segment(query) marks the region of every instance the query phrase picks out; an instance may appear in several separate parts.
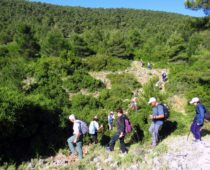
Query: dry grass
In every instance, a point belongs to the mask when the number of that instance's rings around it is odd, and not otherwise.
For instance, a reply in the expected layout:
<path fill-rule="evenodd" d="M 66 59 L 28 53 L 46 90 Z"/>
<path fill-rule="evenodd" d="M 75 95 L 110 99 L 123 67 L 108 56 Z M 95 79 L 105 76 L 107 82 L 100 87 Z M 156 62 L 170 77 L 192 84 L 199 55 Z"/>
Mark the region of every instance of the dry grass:
<path fill-rule="evenodd" d="M 172 96 L 170 99 L 169 97 L 169 102 L 167 102 L 171 104 L 171 109 L 177 112 L 184 113 L 182 114 L 186 115 L 185 107 L 187 106 L 187 99 L 185 97 L 177 95 Z"/>

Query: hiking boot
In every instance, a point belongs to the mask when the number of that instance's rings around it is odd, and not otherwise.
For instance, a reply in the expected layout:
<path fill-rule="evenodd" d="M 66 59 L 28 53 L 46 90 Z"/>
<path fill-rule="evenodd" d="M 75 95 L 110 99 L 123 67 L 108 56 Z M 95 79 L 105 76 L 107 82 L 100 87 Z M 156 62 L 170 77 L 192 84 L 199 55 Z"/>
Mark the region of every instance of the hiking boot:
<path fill-rule="evenodd" d="M 77 153 L 75 152 L 73 153 L 72 154 L 71 152 L 70 157 L 74 157 L 72 158 L 77 157 Z"/>
<path fill-rule="evenodd" d="M 106 151 L 111 152 L 112 152 L 114 151 L 109 148 L 111 147 L 106 147 Z"/>
<path fill-rule="evenodd" d="M 128 154 L 128 152 L 124 152 L 120 154 L 120 157 L 123 157 Z"/>
<path fill-rule="evenodd" d="M 201 143 L 201 140 L 199 139 L 193 139 L 193 142 L 196 143 Z"/>
<path fill-rule="evenodd" d="M 151 144 L 150 147 L 152 148 L 154 148 L 158 145 L 156 144 Z"/>
<path fill-rule="evenodd" d="M 124 153 L 122 150 L 120 152 L 121 154 L 128 153 L 128 149 L 125 149 Z"/>

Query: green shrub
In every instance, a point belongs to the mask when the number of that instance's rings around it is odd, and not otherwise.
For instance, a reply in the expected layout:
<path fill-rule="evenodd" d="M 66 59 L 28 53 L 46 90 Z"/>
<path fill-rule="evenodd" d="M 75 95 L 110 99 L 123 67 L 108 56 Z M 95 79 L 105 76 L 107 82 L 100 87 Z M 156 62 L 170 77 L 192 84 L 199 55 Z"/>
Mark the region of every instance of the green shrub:
<path fill-rule="evenodd" d="M 97 55 L 95 56 L 89 57 L 84 60 L 84 63 L 88 66 L 90 70 L 97 71 L 103 71 L 101 70 L 111 71 L 124 70 L 128 67 L 130 66 L 130 62 L 131 61 L 118 58 L 112 57 L 101 55 Z"/>
<path fill-rule="evenodd" d="M 132 92 L 124 86 L 120 85 L 118 86 L 114 86 L 111 90 L 107 90 L 107 89 L 101 91 L 99 99 L 103 106 L 107 109 L 115 110 L 120 107 L 125 108 L 127 108 L 129 101 L 129 100 L 132 96 Z"/>
<path fill-rule="evenodd" d="M 137 81 L 133 75 L 131 74 L 127 74 L 123 73 L 125 74 L 109 74 L 107 77 L 110 79 L 113 86 L 120 86 L 118 85 L 126 87 L 127 89 L 131 91 L 141 87 L 141 84 L 138 82 Z"/>
<path fill-rule="evenodd" d="M 103 87 L 103 86 L 102 82 L 91 77 L 87 72 L 81 71 L 76 71 L 73 75 L 69 77 L 64 81 L 64 85 L 69 91 L 73 91 L 74 92 L 78 91 L 82 89 L 87 89 L 91 91 L 95 91 Z"/>

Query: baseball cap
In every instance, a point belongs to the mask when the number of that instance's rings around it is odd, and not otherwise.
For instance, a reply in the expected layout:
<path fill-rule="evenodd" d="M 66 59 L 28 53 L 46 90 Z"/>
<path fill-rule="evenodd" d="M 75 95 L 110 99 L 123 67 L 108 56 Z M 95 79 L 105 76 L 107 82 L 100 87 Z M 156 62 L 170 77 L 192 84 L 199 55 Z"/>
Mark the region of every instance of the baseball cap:
<path fill-rule="evenodd" d="M 192 100 L 190 102 L 190 104 L 196 103 L 200 101 L 198 97 L 196 97 L 192 98 Z"/>
<path fill-rule="evenodd" d="M 151 97 L 148 102 L 148 104 L 151 104 L 152 102 L 156 102 L 156 98 L 155 97 Z"/>

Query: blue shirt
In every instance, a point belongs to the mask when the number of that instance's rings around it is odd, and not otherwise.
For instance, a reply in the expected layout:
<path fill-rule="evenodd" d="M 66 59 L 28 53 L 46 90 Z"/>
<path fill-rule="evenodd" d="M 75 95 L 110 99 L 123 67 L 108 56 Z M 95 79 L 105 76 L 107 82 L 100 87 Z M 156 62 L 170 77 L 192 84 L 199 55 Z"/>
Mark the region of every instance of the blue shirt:
<path fill-rule="evenodd" d="M 158 104 L 157 106 L 153 107 L 153 116 L 156 116 L 164 114 L 164 110 L 162 105 Z M 162 125 L 163 123 L 163 119 L 159 119 L 157 120 L 153 120 L 153 123 L 158 125 Z"/>
<path fill-rule="evenodd" d="M 198 103 L 195 110 L 196 112 L 196 114 L 194 118 L 194 122 L 195 122 L 200 125 L 202 125 L 204 122 L 204 116 L 206 112 L 206 110 L 204 106 L 200 103 Z"/>

